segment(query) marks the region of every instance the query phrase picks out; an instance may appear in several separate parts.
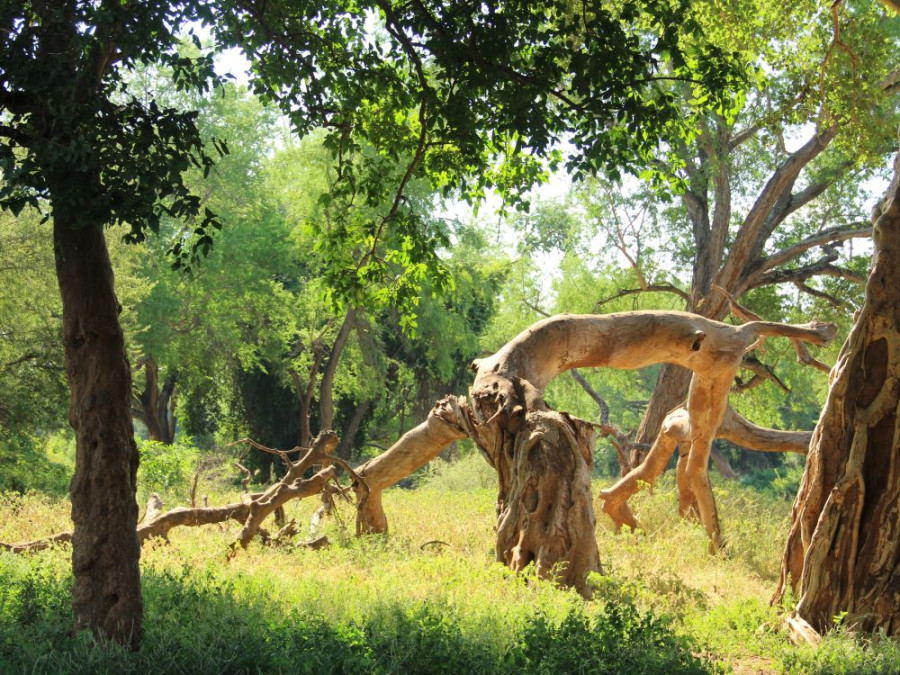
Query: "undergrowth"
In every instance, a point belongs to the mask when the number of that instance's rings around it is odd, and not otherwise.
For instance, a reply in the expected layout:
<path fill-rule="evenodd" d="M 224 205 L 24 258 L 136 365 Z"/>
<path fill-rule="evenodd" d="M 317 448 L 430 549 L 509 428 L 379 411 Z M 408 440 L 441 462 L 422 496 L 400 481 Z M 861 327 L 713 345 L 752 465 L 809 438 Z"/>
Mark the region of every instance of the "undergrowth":
<path fill-rule="evenodd" d="M 392 533 L 386 537 L 355 538 L 352 506 L 344 504 L 323 528 L 332 545 L 324 550 L 254 545 L 228 563 L 225 556 L 240 527 L 236 524 L 172 530 L 169 542 L 151 541 L 142 548 L 142 572 L 145 613 L 143 650 L 135 655 L 111 645 L 94 645 L 86 635 L 70 637 L 70 549 L 64 546 L 27 557 L 0 553 L 0 673 L 669 673 L 716 672 L 900 673 L 900 650 L 892 640 L 859 637 L 839 629 L 815 652 L 790 646 L 777 613 L 767 602 L 777 579 L 790 502 L 768 491 L 756 491 L 735 483 L 713 485 L 728 545 L 722 555 L 710 556 L 702 527 L 678 518 L 674 484 L 668 476 L 631 500 L 642 529 L 615 535 L 599 508 L 597 537 L 603 569 L 591 578 L 596 596 L 590 601 L 535 577 L 533 570 L 517 576 L 493 560 L 494 492 L 477 456 L 434 468 L 418 478 L 418 489 L 390 489 L 383 498 Z M 0 541 L 24 541 L 68 527 L 68 504 L 57 497 L 0 493 Z M 237 500 L 239 495 L 227 483 L 206 481 L 198 488 L 214 505 Z M 305 528 L 318 504 L 314 499 L 289 503 L 287 515 Z M 185 485 L 179 482 L 165 490 L 166 507 L 177 506 Z"/>

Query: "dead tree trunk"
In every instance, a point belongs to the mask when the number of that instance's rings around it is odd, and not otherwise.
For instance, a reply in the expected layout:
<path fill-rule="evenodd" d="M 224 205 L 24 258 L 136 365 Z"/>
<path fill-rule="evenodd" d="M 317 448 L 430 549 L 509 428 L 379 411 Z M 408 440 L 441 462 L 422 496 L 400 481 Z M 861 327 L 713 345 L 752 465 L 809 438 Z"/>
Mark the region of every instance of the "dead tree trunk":
<path fill-rule="evenodd" d="M 686 490 L 691 496 L 715 549 L 721 544 L 718 520 L 707 474 L 710 447 L 727 409 L 727 397 L 746 348 L 759 336 L 781 336 L 823 344 L 834 336 L 834 325 L 789 326 L 758 321 L 736 327 L 682 312 L 633 312 L 598 316 L 561 315 L 538 322 L 515 338 L 493 356 L 475 361 L 470 404 L 450 396 L 437 405 L 426 421 L 404 436 L 392 448 L 360 469 L 371 490 L 366 507 L 358 512 L 359 531 L 384 531 L 387 526 L 380 500 L 381 490 L 423 465 L 456 439 L 469 434 L 498 473 L 497 558 L 518 572 L 532 562 L 541 576 L 557 578 L 588 596 L 587 574 L 599 569 L 590 483 L 593 425 L 547 408 L 542 390 L 559 373 L 578 367 L 638 368 L 661 362 L 679 364 L 694 371 L 685 412 L 692 432 L 684 472 Z"/>
<path fill-rule="evenodd" d="M 74 527 L 72 564 L 74 577 L 72 596 L 75 631 L 88 627 L 93 633 L 137 650 L 141 640 L 142 604 L 139 565 L 140 547 L 135 532 L 139 510 L 135 499 L 138 458 L 129 406 L 132 382 L 118 315 L 120 308 L 114 291 L 113 274 L 102 228 L 91 224 L 78 225 L 70 217 L 58 214 L 54 218 L 54 244 L 57 276 L 62 298 L 66 373 L 71 392 L 69 419 L 76 436 L 76 466 L 70 486 Z"/>
<path fill-rule="evenodd" d="M 867 282 L 865 302 L 840 355 L 824 410 L 815 431 L 803 480 L 793 508 L 792 525 L 785 550 L 776 600 L 781 598 L 790 584 L 799 600 L 795 614 L 820 632 L 830 627 L 835 616 L 847 612 L 849 623 L 868 631 L 881 630 L 894 637 L 900 635 L 900 501 L 900 325 L 900 154 L 896 156 L 894 178 L 885 200 L 876 212 L 873 266 Z"/>

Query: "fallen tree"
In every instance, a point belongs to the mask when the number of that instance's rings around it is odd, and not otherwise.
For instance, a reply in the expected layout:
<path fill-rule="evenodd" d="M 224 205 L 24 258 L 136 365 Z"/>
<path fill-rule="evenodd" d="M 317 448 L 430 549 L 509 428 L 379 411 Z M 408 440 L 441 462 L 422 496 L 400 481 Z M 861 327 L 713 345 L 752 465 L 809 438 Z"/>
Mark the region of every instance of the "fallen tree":
<path fill-rule="evenodd" d="M 289 501 L 321 494 L 336 476 L 336 467 L 340 467 L 353 477 L 360 496 L 359 505 L 364 508 L 366 503 L 365 479 L 359 477 L 345 461 L 332 455 L 338 444 L 337 434 L 329 430 L 319 434 L 302 457 L 292 463 L 288 458 L 288 453 L 304 449 L 299 447 L 287 452 L 264 448 L 281 456 L 288 468 L 283 478 L 262 493 L 250 494 L 242 501 L 214 507 L 178 507 L 158 515 L 153 514 L 149 508 L 143 523 L 137 529 L 138 540 L 142 543 L 153 538 L 166 539 L 172 529 L 182 526 L 197 526 L 221 523 L 234 520 L 243 525 L 238 537 L 231 545 L 230 558 L 240 549 L 246 549 L 253 537 L 260 535 L 269 540 L 268 534 L 260 527 L 266 518 Z M 0 548 L 14 553 L 26 553 L 47 549 L 53 545 L 71 541 L 72 532 L 65 532 L 34 541 L 15 544 L 0 543 Z M 305 473 L 316 467 L 320 469 L 305 479 Z"/>
<path fill-rule="evenodd" d="M 745 353 L 765 337 L 786 337 L 798 343 L 825 344 L 834 337 L 837 328 L 831 324 L 786 325 L 756 320 L 737 327 L 688 313 L 649 311 L 602 315 L 560 315 L 535 323 L 492 356 L 472 362 L 475 377 L 469 399 L 451 396 L 441 399 L 424 422 L 403 436 L 395 445 L 357 470 L 369 488 L 368 503 L 358 511 L 358 532 L 386 532 L 387 521 L 381 505 L 381 491 L 433 459 L 448 444 L 466 436 L 471 437 L 498 474 L 496 543 L 497 559 L 518 572 L 533 563 L 539 576 L 552 577 L 588 596 L 587 574 L 599 570 L 590 480 L 595 425 L 549 408 L 542 397 L 545 386 L 559 373 L 581 367 L 639 368 L 657 363 L 671 363 L 689 368 L 693 375 L 685 408 L 669 427 L 688 448 L 680 472 L 684 503 L 691 503 L 704 525 L 715 551 L 723 542 L 707 471 L 711 445 L 728 413 L 727 397 Z M 763 446 L 768 432 L 732 415 L 726 428 Z M 660 458 L 675 436 L 665 437 L 654 458 Z M 808 437 L 794 437 L 794 444 L 800 448 Z M 625 495 L 627 487 L 614 494 Z"/>

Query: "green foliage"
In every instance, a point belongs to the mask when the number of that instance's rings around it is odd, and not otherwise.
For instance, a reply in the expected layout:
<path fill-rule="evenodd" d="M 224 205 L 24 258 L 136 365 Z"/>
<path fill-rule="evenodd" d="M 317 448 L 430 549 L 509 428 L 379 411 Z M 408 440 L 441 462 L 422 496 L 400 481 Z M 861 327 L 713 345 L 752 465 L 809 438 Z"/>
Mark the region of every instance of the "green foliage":
<path fill-rule="evenodd" d="M 177 495 L 182 502 L 188 495 L 190 479 L 196 469 L 200 454 L 189 438 L 180 438 L 170 445 L 150 440 L 139 440 L 138 445 L 140 460 L 138 475 L 138 493 L 144 498 L 152 492 L 158 492 L 167 495 Z"/>
<path fill-rule="evenodd" d="M 204 148 L 194 113 L 140 100 L 126 91 L 126 74 L 140 62 L 161 61 L 171 68 L 176 89 L 205 90 L 216 80 L 211 53 L 192 58 L 176 53 L 177 35 L 186 22 L 211 18 L 211 9 L 202 3 L 145 2 L 134 8 L 117 2 L 79 3 L 63 6 L 38 3 L 4 2 L 0 8 L 5 33 L 0 65 L 7 78 L 0 99 L 4 116 L 0 158 L 4 181 L 0 186 L 0 206 L 18 215 L 27 204 L 54 217 L 75 219 L 75 227 L 128 224 L 130 241 L 142 241 L 148 231 L 158 231 L 163 214 L 191 223 L 193 239 L 174 242 L 171 249 L 179 261 L 205 253 L 212 241 L 209 232 L 221 225 L 214 214 L 186 186 L 182 175 L 192 164 L 207 172 L 214 162 Z"/>
<path fill-rule="evenodd" d="M 599 673 L 636 672 L 708 672 L 709 664 L 691 654 L 689 641 L 674 635 L 667 623 L 625 604 L 606 604 L 603 612 L 591 618 L 573 609 L 560 621 L 541 615 L 526 618 L 520 631 L 510 637 L 510 648 L 500 650 L 490 635 L 473 634 L 453 611 L 427 601 L 405 606 L 387 602 L 363 620 L 332 623 L 299 607 L 285 612 L 270 598 L 243 598 L 244 582 L 190 568 L 145 572 L 143 577 L 146 612 L 144 650 L 132 654 L 110 644 L 93 645 L 83 637 L 68 637 L 70 577 L 57 556 L 44 556 L 32 562 L 0 553 L 0 662 L 3 672 L 51 672 L 55 673 L 294 672 L 315 674 L 333 672 L 420 673 L 515 673 L 524 671 L 546 673 L 593 672 Z"/>
<path fill-rule="evenodd" d="M 417 486 L 438 491 L 468 492 L 492 488 L 496 485 L 496 472 L 481 455 L 479 451 L 472 448 L 455 461 L 446 461 L 438 457 L 427 465 L 423 470 L 426 474 L 417 481 Z"/>
<path fill-rule="evenodd" d="M 798 491 L 805 467 L 801 461 L 796 463 L 785 463 L 782 467 L 764 470 L 759 470 L 742 474 L 740 478 L 741 483 L 748 486 L 787 501 L 792 501 Z"/>
<path fill-rule="evenodd" d="M 72 445 L 72 440 L 67 441 L 58 436 L 50 437 L 39 436 L 37 437 L 22 433 L 0 436 L 0 491 L 30 492 L 37 491 L 59 496 L 67 494 L 74 458 L 74 452 L 60 451 L 60 446 Z"/>
<path fill-rule="evenodd" d="M 0 672 L 76 673 L 261 672 L 487 672 L 700 672 L 736 670 L 804 672 L 896 672 L 899 664 L 895 641 L 853 636 L 844 628 L 827 637 L 819 653 L 791 646 L 769 598 L 778 573 L 790 504 L 731 482 L 713 485 L 728 542 L 726 555 L 710 556 L 703 528 L 678 518 L 671 477 L 631 499 L 644 531 L 613 535 L 604 516 L 598 514 L 598 541 L 604 573 L 592 577 L 596 596 L 592 602 L 537 578 L 532 570 L 518 576 L 493 561 L 496 488 L 459 488 L 442 472 L 422 490 L 387 490 L 384 498 L 392 535 L 358 539 L 352 536 L 353 507 L 339 504 L 338 516 L 324 524 L 332 546 L 321 551 L 254 545 L 224 566 L 221 561 L 239 525 L 173 529 L 168 543 L 146 543 L 142 555 L 146 628 L 143 650 L 135 655 L 108 644 L 92 644 L 88 636 L 70 638 L 71 549 L 65 545 L 27 557 L 0 552 Z M 0 541 L 22 541 L 69 528 L 69 504 L 35 495 L 0 494 Z M 287 516 L 306 523 L 319 502 L 290 502 Z M 210 493 L 213 504 L 237 500 L 232 487 L 228 493 Z M 203 493 L 218 488 L 204 478 Z M 484 461 L 471 455 L 469 469 Z"/>
<path fill-rule="evenodd" d="M 8 213 L 0 213 L 0 439 L 9 434 L 40 434 L 63 426 L 67 401 L 67 392 L 63 364 L 63 352 L 59 337 L 61 329 L 61 304 L 54 271 L 53 250 L 49 228 L 38 226 L 39 214 L 28 208 L 15 217 Z"/>
<path fill-rule="evenodd" d="M 216 28 L 220 42 L 240 47 L 253 64 L 252 87 L 264 100 L 276 102 L 301 135 L 322 125 L 335 168 L 331 187 L 320 201 L 328 219 L 317 224 L 317 251 L 325 263 L 323 271 L 335 297 L 359 303 L 375 280 L 390 278 L 375 298 L 392 299 L 406 314 L 425 277 L 435 289 L 449 288 L 449 279 L 435 252 L 446 240 L 429 223 L 408 190 L 419 179 L 447 194 L 458 188 L 470 202 L 482 198 L 488 188 L 497 188 L 508 202 L 521 204 L 525 190 L 546 178 L 545 165 L 557 166 L 562 159 L 558 141 L 567 136 L 574 149 L 566 163 L 578 176 L 603 171 L 616 175 L 651 163 L 660 144 L 692 136 L 702 109 L 733 110 L 733 93 L 742 81 L 741 68 L 729 51 L 708 43 L 688 3 L 629 2 L 615 7 L 592 5 L 589 11 L 577 11 L 565 0 L 496 6 L 479 3 L 423 3 L 393 6 L 348 4 L 337 1 L 307 9 L 288 2 L 271 3 L 262 18 L 240 6 L 229 8 Z M 669 94 L 661 83 L 668 80 L 691 81 L 698 95 L 686 106 Z"/>
<path fill-rule="evenodd" d="M 607 603 L 602 612 L 591 617 L 575 612 L 568 614 L 558 626 L 539 617 L 526 628 L 514 658 L 515 667 L 520 672 L 525 671 L 545 674 L 587 672 L 595 673 L 652 672 L 697 673 L 712 672 L 709 664 L 693 655 L 691 640 L 674 635 L 666 621 L 649 614 L 641 614 L 633 605 L 626 603 Z"/>
<path fill-rule="evenodd" d="M 824 639 L 817 649 L 799 649 L 795 651 L 786 652 L 784 656 L 784 672 L 808 675 L 879 675 L 900 672 L 900 645 L 894 640 L 878 634 L 870 636 L 855 633 L 843 627 L 839 627 L 826 635 Z"/>

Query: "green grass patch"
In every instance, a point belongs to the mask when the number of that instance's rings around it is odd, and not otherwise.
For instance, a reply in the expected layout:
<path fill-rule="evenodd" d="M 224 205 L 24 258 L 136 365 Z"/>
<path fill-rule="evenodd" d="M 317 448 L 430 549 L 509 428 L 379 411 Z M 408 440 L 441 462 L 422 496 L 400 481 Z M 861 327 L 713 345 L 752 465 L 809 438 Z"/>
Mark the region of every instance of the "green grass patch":
<path fill-rule="evenodd" d="M 713 485 L 728 546 L 723 554 L 711 556 L 702 526 L 678 518 L 674 484 L 669 476 L 631 500 L 642 529 L 616 535 L 599 508 L 597 535 L 603 570 L 592 578 L 596 598 L 586 602 L 573 592 L 536 579 L 532 571 L 517 576 L 494 560 L 495 491 L 474 455 L 455 465 L 441 465 L 420 477 L 418 489 L 391 489 L 383 495 L 390 535 L 355 538 L 352 506 L 343 503 L 322 529 L 332 543 L 328 549 L 268 548 L 256 543 L 228 563 L 225 556 L 238 533 L 238 524 L 174 529 L 168 542 L 146 543 L 141 556 L 145 605 L 144 648 L 136 655 L 109 645 L 94 646 L 85 636 L 70 637 L 70 551 L 66 546 L 27 557 L 0 553 L 0 673 L 659 673 L 706 672 L 877 673 L 900 672 L 900 651 L 892 640 L 856 637 L 842 629 L 829 636 L 817 652 L 791 646 L 769 599 L 777 579 L 791 502 L 774 493 L 754 490 L 733 482 Z M 0 541 L 22 541 L 70 527 L 67 501 L 38 494 L 0 494 Z M 215 505 L 240 499 L 227 482 L 206 480 L 199 488 Z M 305 528 L 318 504 L 314 499 L 289 503 L 286 514 Z M 166 508 L 178 505 L 185 483 L 177 481 L 165 492 Z"/>

